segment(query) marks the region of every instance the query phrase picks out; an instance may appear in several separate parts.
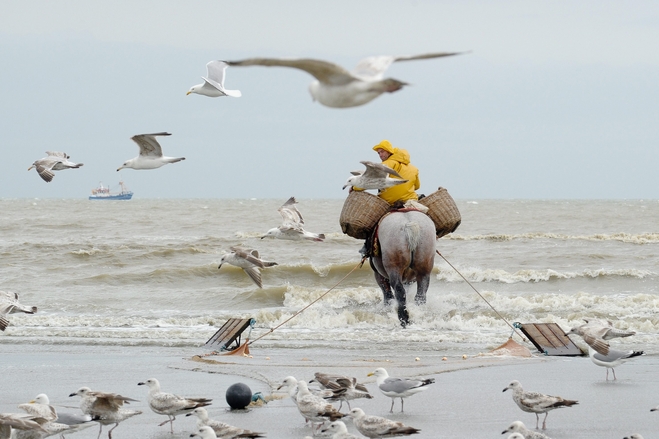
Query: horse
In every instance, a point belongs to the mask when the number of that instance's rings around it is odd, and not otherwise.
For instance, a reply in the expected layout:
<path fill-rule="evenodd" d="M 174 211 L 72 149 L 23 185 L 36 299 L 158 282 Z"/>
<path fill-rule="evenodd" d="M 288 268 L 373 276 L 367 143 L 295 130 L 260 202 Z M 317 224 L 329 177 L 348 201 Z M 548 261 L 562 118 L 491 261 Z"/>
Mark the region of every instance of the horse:
<path fill-rule="evenodd" d="M 395 296 L 398 306 L 398 317 L 402 326 L 406 327 L 409 323 L 409 315 L 406 305 L 406 285 L 416 281 L 417 289 L 415 300 L 415 304 L 425 304 L 427 292 L 434 263 L 436 237 L 434 223 L 426 214 L 415 210 L 395 211 L 384 216 L 381 220 L 376 231 L 379 244 L 379 251 L 372 253 L 369 260 L 370 265 L 374 272 L 375 279 L 384 296 L 384 302 L 387 306 Z"/>

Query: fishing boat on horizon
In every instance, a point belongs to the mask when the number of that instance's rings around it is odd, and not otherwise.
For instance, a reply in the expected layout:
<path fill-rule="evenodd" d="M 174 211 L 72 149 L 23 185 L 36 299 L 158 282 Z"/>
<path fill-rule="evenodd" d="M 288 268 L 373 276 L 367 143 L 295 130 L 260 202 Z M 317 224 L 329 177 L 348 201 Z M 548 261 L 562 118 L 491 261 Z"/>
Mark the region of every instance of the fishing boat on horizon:
<path fill-rule="evenodd" d="M 109 187 L 104 186 L 100 181 L 98 187 L 92 190 L 92 195 L 89 196 L 89 200 L 129 200 L 133 197 L 133 192 L 128 189 L 122 181 L 119 181 L 120 192 L 116 193 L 112 193 Z"/>

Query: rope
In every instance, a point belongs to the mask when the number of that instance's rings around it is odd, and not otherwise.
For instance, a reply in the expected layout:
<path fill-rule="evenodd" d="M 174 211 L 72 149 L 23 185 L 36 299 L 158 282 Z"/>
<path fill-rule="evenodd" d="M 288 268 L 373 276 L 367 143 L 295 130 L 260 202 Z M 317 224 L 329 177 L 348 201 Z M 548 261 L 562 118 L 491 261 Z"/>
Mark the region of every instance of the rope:
<path fill-rule="evenodd" d="M 512 329 L 511 337 L 512 337 L 512 333 L 516 333 L 525 343 L 529 341 L 521 334 L 517 331 L 516 326 L 514 326 L 505 319 L 475 287 L 466 279 L 464 275 L 453 266 L 437 249 L 436 252 L 451 268 L 453 268 L 463 279 L 487 304 L 497 315 L 500 318 Z"/>
<path fill-rule="evenodd" d="M 303 312 L 308 308 L 321 299 L 329 293 L 346 279 L 350 275 L 357 269 L 361 267 L 366 259 L 364 256 L 359 263 L 355 267 L 333 286 L 328 290 L 320 296 L 305 306 L 283 322 L 257 338 L 249 342 L 249 346 L 250 345 L 273 332 Z"/>

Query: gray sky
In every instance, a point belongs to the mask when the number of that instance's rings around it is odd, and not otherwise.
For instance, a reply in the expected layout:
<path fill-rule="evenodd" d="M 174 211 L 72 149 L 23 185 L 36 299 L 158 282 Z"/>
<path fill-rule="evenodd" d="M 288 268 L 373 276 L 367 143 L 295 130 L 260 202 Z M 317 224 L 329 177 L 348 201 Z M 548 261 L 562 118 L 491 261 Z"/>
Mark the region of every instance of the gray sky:
<path fill-rule="evenodd" d="M 361 169 L 360 160 L 378 160 L 371 147 L 385 138 L 408 151 L 419 170 L 424 194 L 443 186 L 458 199 L 501 198 L 659 198 L 659 9 L 654 1 L 617 2 L 609 1 L 551 2 L 507 1 L 261 1 L 245 2 L 115 1 L 109 2 L 28 0 L 0 2 L 0 143 L 5 161 L 0 178 L 0 198 L 83 198 L 101 181 L 114 187 L 121 177 L 139 198 L 169 197 L 186 198 L 345 198 L 341 189 L 351 170 Z M 472 51 L 464 56 L 393 64 L 386 75 L 413 84 L 396 93 L 384 95 L 364 106 L 350 109 L 331 109 L 312 102 L 307 90 L 311 75 L 288 68 L 234 67 L 227 69 L 226 88 L 242 90 L 242 98 L 211 98 L 184 94 L 206 74 L 205 64 L 212 59 L 233 60 L 256 56 L 320 58 L 351 68 L 365 56 L 413 54 L 440 51 Z M 185 156 L 187 160 L 151 171 L 115 170 L 138 152 L 131 135 L 162 131 L 174 134 L 161 142 L 166 156 Z M 44 183 L 35 172 L 25 170 L 48 150 L 65 151 L 84 168 L 57 172 L 52 183 Z"/>

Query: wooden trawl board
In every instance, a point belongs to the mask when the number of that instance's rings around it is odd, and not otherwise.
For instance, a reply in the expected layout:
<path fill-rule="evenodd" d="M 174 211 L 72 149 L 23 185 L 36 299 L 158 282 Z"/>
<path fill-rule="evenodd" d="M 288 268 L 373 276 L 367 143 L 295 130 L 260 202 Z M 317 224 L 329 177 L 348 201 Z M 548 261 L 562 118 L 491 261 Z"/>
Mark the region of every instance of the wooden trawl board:
<path fill-rule="evenodd" d="M 572 341 L 556 323 L 530 323 L 521 325 L 522 332 L 528 337 L 538 350 L 546 355 L 557 356 L 582 356 L 583 352 Z"/>
<path fill-rule="evenodd" d="M 205 343 L 204 347 L 222 350 L 229 350 L 229 345 L 238 339 L 239 340 L 242 332 L 250 326 L 251 318 L 243 319 L 231 318 Z M 237 347 L 239 344 L 238 340 Z"/>

